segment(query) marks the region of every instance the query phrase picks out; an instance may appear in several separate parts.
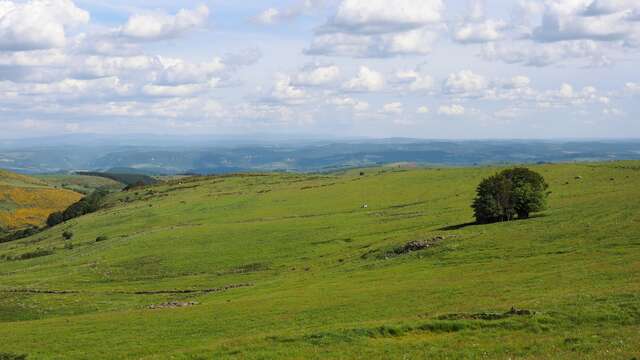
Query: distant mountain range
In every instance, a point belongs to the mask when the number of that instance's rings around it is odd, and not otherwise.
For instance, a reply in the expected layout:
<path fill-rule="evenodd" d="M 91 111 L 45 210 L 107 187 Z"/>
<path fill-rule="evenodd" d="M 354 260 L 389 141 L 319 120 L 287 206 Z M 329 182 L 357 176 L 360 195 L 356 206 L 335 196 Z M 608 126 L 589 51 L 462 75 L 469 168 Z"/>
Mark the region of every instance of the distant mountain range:
<path fill-rule="evenodd" d="M 160 174 L 174 174 L 191 173 L 204 174 L 258 171 L 294 171 L 305 172 L 330 171 L 353 167 L 362 167 L 403 162 L 414 163 L 418 165 L 474 165 L 518 163 L 593 161 L 640 159 L 640 140 L 559 140 L 553 141 L 527 140 L 426 140 L 397 138 L 372 140 L 368 139 L 324 140 L 308 138 L 292 140 L 265 137 L 261 140 L 233 138 L 131 136 L 116 138 L 89 135 L 57 138 L 0 141 L 0 168 L 23 173 L 45 173 L 87 171 L 109 171 L 121 173 Z"/>

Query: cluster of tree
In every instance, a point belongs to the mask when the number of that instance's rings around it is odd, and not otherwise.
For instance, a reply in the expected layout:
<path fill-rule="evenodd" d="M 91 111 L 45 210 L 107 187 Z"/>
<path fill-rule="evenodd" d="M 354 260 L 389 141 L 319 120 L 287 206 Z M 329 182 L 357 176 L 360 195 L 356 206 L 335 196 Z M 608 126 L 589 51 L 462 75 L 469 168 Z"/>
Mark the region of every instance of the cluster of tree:
<path fill-rule="evenodd" d="M 548 184 L 541 175 L 526 168 L 515 168 L 505 170 L 482 181 L 477 188 L 477 195 L 472 204 L 477 223 L 489 223 L 512 220 L 516 218 L 528 218 L 532 213 L 544 210 L 546 206 Z"/>
<path fill-rule="evenodd" d="M 128 191 L 141 188 L 146 186 L 148 184 L 146 184 L 142 181 L 138 181 L 138 182 L 126 186 L 123 190 L 124 191 Z"/>
<path fill-rule="evenodd" d="M 99 189 L 88 195 L 77 202 L 71 205 L 65 210 L 61 212 L 55 212 L 50 215 L 47 220 L 47 226 L 52 227 L 61 223 L 80 216 L 94 212 L 100 209 L 103 200 L 108 193 L 106 190 Z"/>
<path fill-rule="evenodd" d="M 27 227 L 10 233 L 6 230 L 4 234 L 0 231 L 0 243 L 8 242 L 28 237 L 37 233 L 41 230 L 38 227 L 30 226 Z"/>

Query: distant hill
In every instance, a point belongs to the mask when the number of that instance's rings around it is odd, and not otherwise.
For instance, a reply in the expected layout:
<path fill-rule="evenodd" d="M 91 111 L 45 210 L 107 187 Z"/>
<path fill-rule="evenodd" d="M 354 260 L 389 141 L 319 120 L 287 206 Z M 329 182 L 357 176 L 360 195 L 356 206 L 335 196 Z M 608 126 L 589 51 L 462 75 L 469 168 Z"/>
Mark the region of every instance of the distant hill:
<path fill-rule="evenodd" d="M 387 139 L 375 140 L 339 140 L 269 143 L 260 142 L 231 144 L 218 142 L 175 145 L 175 142 L 139 145 L 119 145 L 115 138 L 112 145 L 90 145 L 85 142 L 67 145 L 45 142 L 41 145 L 28 148 L 15 143 L 0 144 L 0 162 L 4 168 L 24 174 L 84 171 L 93 171 L 123 174 L 130 173 L 157 176 L 189 173 L 210 174 L 275 171 L 320 172 L 349 168 L 375 166 L 401 162 L 408 162 L 423 165 L 461 166 L 524 163 L 627 160 L 640 159 L 640 140 L 597 141 L 483 140 L 470 141 L 456 140 Z"/>
<path fill-rule="evenodd" d="M 49 214 L 64 209 L 81 198 L 82 194 L 69 190 L 56 188 L 50 185 L 44 180 L 17 174 L 8 171 L 0 170 L 0 228 L 7 230 L 14 230 L 22 228 L 26 226 L 43 226 Z"/>

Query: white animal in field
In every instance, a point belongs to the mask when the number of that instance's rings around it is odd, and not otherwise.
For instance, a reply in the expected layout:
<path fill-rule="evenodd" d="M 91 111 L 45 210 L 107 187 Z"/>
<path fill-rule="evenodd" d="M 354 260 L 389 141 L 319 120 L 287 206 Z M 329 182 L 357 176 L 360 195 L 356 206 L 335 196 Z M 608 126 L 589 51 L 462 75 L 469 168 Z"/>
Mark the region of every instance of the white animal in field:
<path fill-rule="evenodd" d="M 362 207 L 363 209 L 367 209 L 368 208 L 368 204 L 363 204 Z"/>

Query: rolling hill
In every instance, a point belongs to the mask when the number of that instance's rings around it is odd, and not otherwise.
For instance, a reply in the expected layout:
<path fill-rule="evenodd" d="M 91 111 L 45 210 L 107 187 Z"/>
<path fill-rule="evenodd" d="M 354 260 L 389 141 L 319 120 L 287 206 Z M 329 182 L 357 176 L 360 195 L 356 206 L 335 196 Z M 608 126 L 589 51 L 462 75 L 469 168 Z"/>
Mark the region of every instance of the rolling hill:
<path fill-rule="evenodd" d="M 29 226 L 42 226 L 50 213 L 64 209 L 71 204 L 79 200 L 83 196 L 75 191 L 55 188 L 45 181 L 35 178 L 0 170 L 0 228 L 7 230 L 13 230 Z"/>
<path fill-rule="evenodd" d="M 373 168 L 329 174 L 253 174 L 186 178 L 110 195 L 106 209 L 76 219 L 26 239 L 0 245 L 0 354 L 27 354 L 29 359 L 322 359 L 508 358 L 547 359 L 632 359 L 640 355 L 640 161 L 532 166 L 551 183 L 550 209 L 527 220 L 487 225 L 473 225 L 470 205 L 478 181 L 501 168 Z M 73 237 L 64 241 L 63 232 Z"/>

